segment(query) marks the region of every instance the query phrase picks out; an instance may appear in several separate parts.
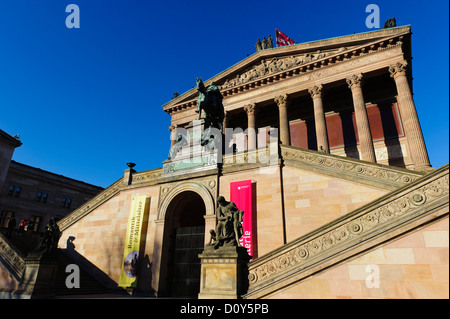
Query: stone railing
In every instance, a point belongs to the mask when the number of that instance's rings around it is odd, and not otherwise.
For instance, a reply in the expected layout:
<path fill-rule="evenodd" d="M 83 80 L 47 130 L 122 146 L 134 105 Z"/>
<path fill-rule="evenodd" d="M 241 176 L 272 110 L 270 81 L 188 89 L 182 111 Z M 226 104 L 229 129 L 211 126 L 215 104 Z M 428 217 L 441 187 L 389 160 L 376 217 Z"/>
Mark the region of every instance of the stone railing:
<path fill-rule="evenodd" d="M 114 196 L 118 193 L 123 184 L 123 179 L 121 178 L 110 186 L 101 192 L 96 196 L 79 207 L 63 218 L 59 222 L 58 220 L 58 225 L 61 231 L 63 231 L 82 218 Z"/>
<path fill-rule="evenodd" d="M 140 172 L 136 172 L 132 174 L 131 184 L 130 184 L 122 178 L 118 180 L 96 196 L 70 213 L 70 214 L 58 221 L 58 224 L 62 232 L 65 228 L 66 229 L 114 196 L 122 189 L 129 187 L 140 186 L 140 187 L 155 184 L 161 176 L 162 168 Z"/>
<path fill-rule="evenodd" d="M 449 168 L 448 164 L 409 185 L 387 194 L 372 202 L 350 213 L 259 258 L 249 263 L 249 289 L 245 298 L 263 298 L 271 294 L 274 290 L 286 287 L 305 278 L 355 255 L 407 232 L 427 222 L 448 214 L 449 192 Z"/>
<path fill-rule="evenodd" d="M 253 150 L 247 151 L 228 154 L 224 154 L 222 157 L 222 162 L 224 167 L 229 166 L 245 164 L 272 165 L 278 164 L 279 152 L 278 143 L 270 143 L 267 147 L 263 147 Z"/>
<path fill-rule="evenodd" d="M 425 173 L 379 164 L 363 161 L 356 159 L 294 147 L 283 145 L 281 147 L 281 155 L 285 164 L 290 164 L 297 167 L 346 179 L 388 190 L 394 190 L 400 187 L 407 185 L 424 176 Z"/>
<path fill-rule="evenodd" d="M 0 233 L 0 258 L 6 265 L 12 276 L 19 282 L 22 277 L 25 266 L 24 258 L 20 252 Z"/>

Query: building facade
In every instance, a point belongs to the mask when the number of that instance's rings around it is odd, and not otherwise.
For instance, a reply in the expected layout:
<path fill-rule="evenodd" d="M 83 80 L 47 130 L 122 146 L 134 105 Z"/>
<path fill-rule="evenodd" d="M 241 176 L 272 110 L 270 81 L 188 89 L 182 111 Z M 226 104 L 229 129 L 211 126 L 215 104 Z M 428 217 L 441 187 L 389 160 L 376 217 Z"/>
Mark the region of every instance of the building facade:
<path fill-rule="evenodd" d="M 28 219 L 30 223 L 29 231 L 42 232 L 47 224 L 51 216 L 59 220 L 103 190 L 103 188 L 89 184 L 11 160 L 15 148 L 23 144 L 17 139 L 0 130 L 2 140 L 0 144 L 1 164 L 0 195 L 0 228 L 7 228 L 10 218 L 14 217 L 18 226 L 22 219 Z"/>
<path fill-rule="evenodd" d="M 130 167 L 124 171 L 124 176 L 98 195 L 58 222 L 63 235 L 58 245 L 68 254 L 83 256 L 99 280 L 113 288 L 121 284 L 131 228 L 139 237 L 139 260 L 133 289 L 151 296 L 196 298 L 200 292 L 221 284 L 221 276 L 202 272 L 198 256 L 210 239 L 210 230 L 217 226 L 217 199 L 219 195 L 235 202 L 251 222 L 251 226 L 245 225 L 241 244 L 251 252 L 252 260 L 248 266 L 248 288 L 241 298 L 448 298 L 448 165 L 435 170 L 430 165 L 412 95 L 410 25 L 259 51 L 205 82 L 207 88 L 213 81 L 222 92 L 225 117 L 223 123 L 225 149 L 206 152 L 195 142 L 197 113 L 197 91 L 192 89 L 163 105 L 163 110 L 171 115 L 171 146 L 175 146 L 178 135 L 184 134 L 190 152 L 163 162 L 162 168 L 139 172 Z M 138 219 L 132 201 L 146 198 Z M 368 283 L 367 277 L 377 270 L 380 275 Z"/>

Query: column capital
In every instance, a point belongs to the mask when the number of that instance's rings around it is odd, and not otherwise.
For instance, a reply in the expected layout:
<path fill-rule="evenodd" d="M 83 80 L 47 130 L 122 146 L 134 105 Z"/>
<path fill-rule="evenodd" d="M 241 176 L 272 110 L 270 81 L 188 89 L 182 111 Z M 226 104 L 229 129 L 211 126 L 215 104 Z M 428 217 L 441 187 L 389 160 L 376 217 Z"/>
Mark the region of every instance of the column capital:
<path fill-rule="evenodd" d="M 405 61 L 400 61 L 402 62 L 397 62 L 394 64 L 389 66 L 389 72 L 391 77 L 395 79 L 396 78 L 399 76 L 403 75 L 406 76 L 407 67 L 408 63 Z"/>
<path fill-rule="evenodd" d="M 345 79 L 347 83 L 349 88 L 352 89 L 354 88 L 361 87 L 361 85 L 363 80 L 363 76 L 360 72 L 360 74 L 355 74 Z"/>
<path fill-rule="evenodd" d="M 256 111 L 256 105 L 255 103 L 251 103 L 251 104 L 244 105 L 244 107 L 243 107 L 247 114 L 248 115 L 255 115 Z"/>
<path fill-rule="evenodd" d="M 283 94 L 285 95 L 281 95 L 274 97 L 274 101 L 275 101 L 279 108 L 286 107 L 287 107 L 288 99 L 288 98 L 287 94 Z"/>
<path fill-rule="evenodd" d="M 322 92 L 323 86 L 321 85 L 316 85 L 308 89 L 308 91 L 313 99 L 317 98 L 321 98 L 322 96 Z"/>
<path fill-rule="evenodd" d="M 179 126 L 176 124 L 174 125 L 169 126 L 168 130 L 169 128 L 169 132 L 170 131 L 176 130 L 175 129 Z"/>

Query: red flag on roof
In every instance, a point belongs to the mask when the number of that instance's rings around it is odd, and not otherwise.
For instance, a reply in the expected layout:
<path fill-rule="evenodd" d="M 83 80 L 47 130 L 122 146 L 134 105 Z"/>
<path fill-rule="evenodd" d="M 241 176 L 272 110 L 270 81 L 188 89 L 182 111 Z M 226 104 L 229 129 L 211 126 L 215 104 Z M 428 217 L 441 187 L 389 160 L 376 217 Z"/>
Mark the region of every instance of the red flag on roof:
<path fill-rule="evenodd" d="M 294 44 L 295 42 L 286 35 L 280 31 L 276 29 L 276 43 L 277 47 L 285 46 Z"/>

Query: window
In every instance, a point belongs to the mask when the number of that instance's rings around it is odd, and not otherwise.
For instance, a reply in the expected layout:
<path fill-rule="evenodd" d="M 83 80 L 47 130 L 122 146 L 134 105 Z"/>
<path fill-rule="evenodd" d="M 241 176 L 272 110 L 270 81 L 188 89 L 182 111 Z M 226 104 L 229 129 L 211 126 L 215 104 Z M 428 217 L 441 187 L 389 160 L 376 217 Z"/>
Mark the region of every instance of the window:
<path fill-rule="evenodd" d="M 46 193 L 41 192 L 37 192 L 36 194 L 36 198 L 35 199 L 37 202 L 46 203 L 48 198 L 48 194 Z"/>
<path fill-rule="evenodd" d="M 20 186 L 16 186 L 14 193 L 13 197 L 14 195 L 14 197 L 18 197 L 20 196 L 21 188 Z"/>
<path fill-rule="evenodd" d="M 62 207 L 70 208 L 71 206 L 72 199 L 68 198 L 65 198 L 65 196 L 62 200 Z"/>
<path fill-rule="evenodd" d="M 10 217 L 14 217 L 15 213 L 11 211 L 3 210 L 0 215 L 0 227 L 2 227 L 7 228 L 9 221 L 12 218 Z"/>
<path fill-rule="evenodd" d="M 40 225 L 41 219 L 41 217 L 39 216 L 32 215 L 29 219 L 27 231 L 38 231 Z"/>
<path fill-rule="evenodd" d="M 21 188 L 20 186 L 10 185 L 8 189 L 8 196 L 18 197 L 20 196 Z"/>

